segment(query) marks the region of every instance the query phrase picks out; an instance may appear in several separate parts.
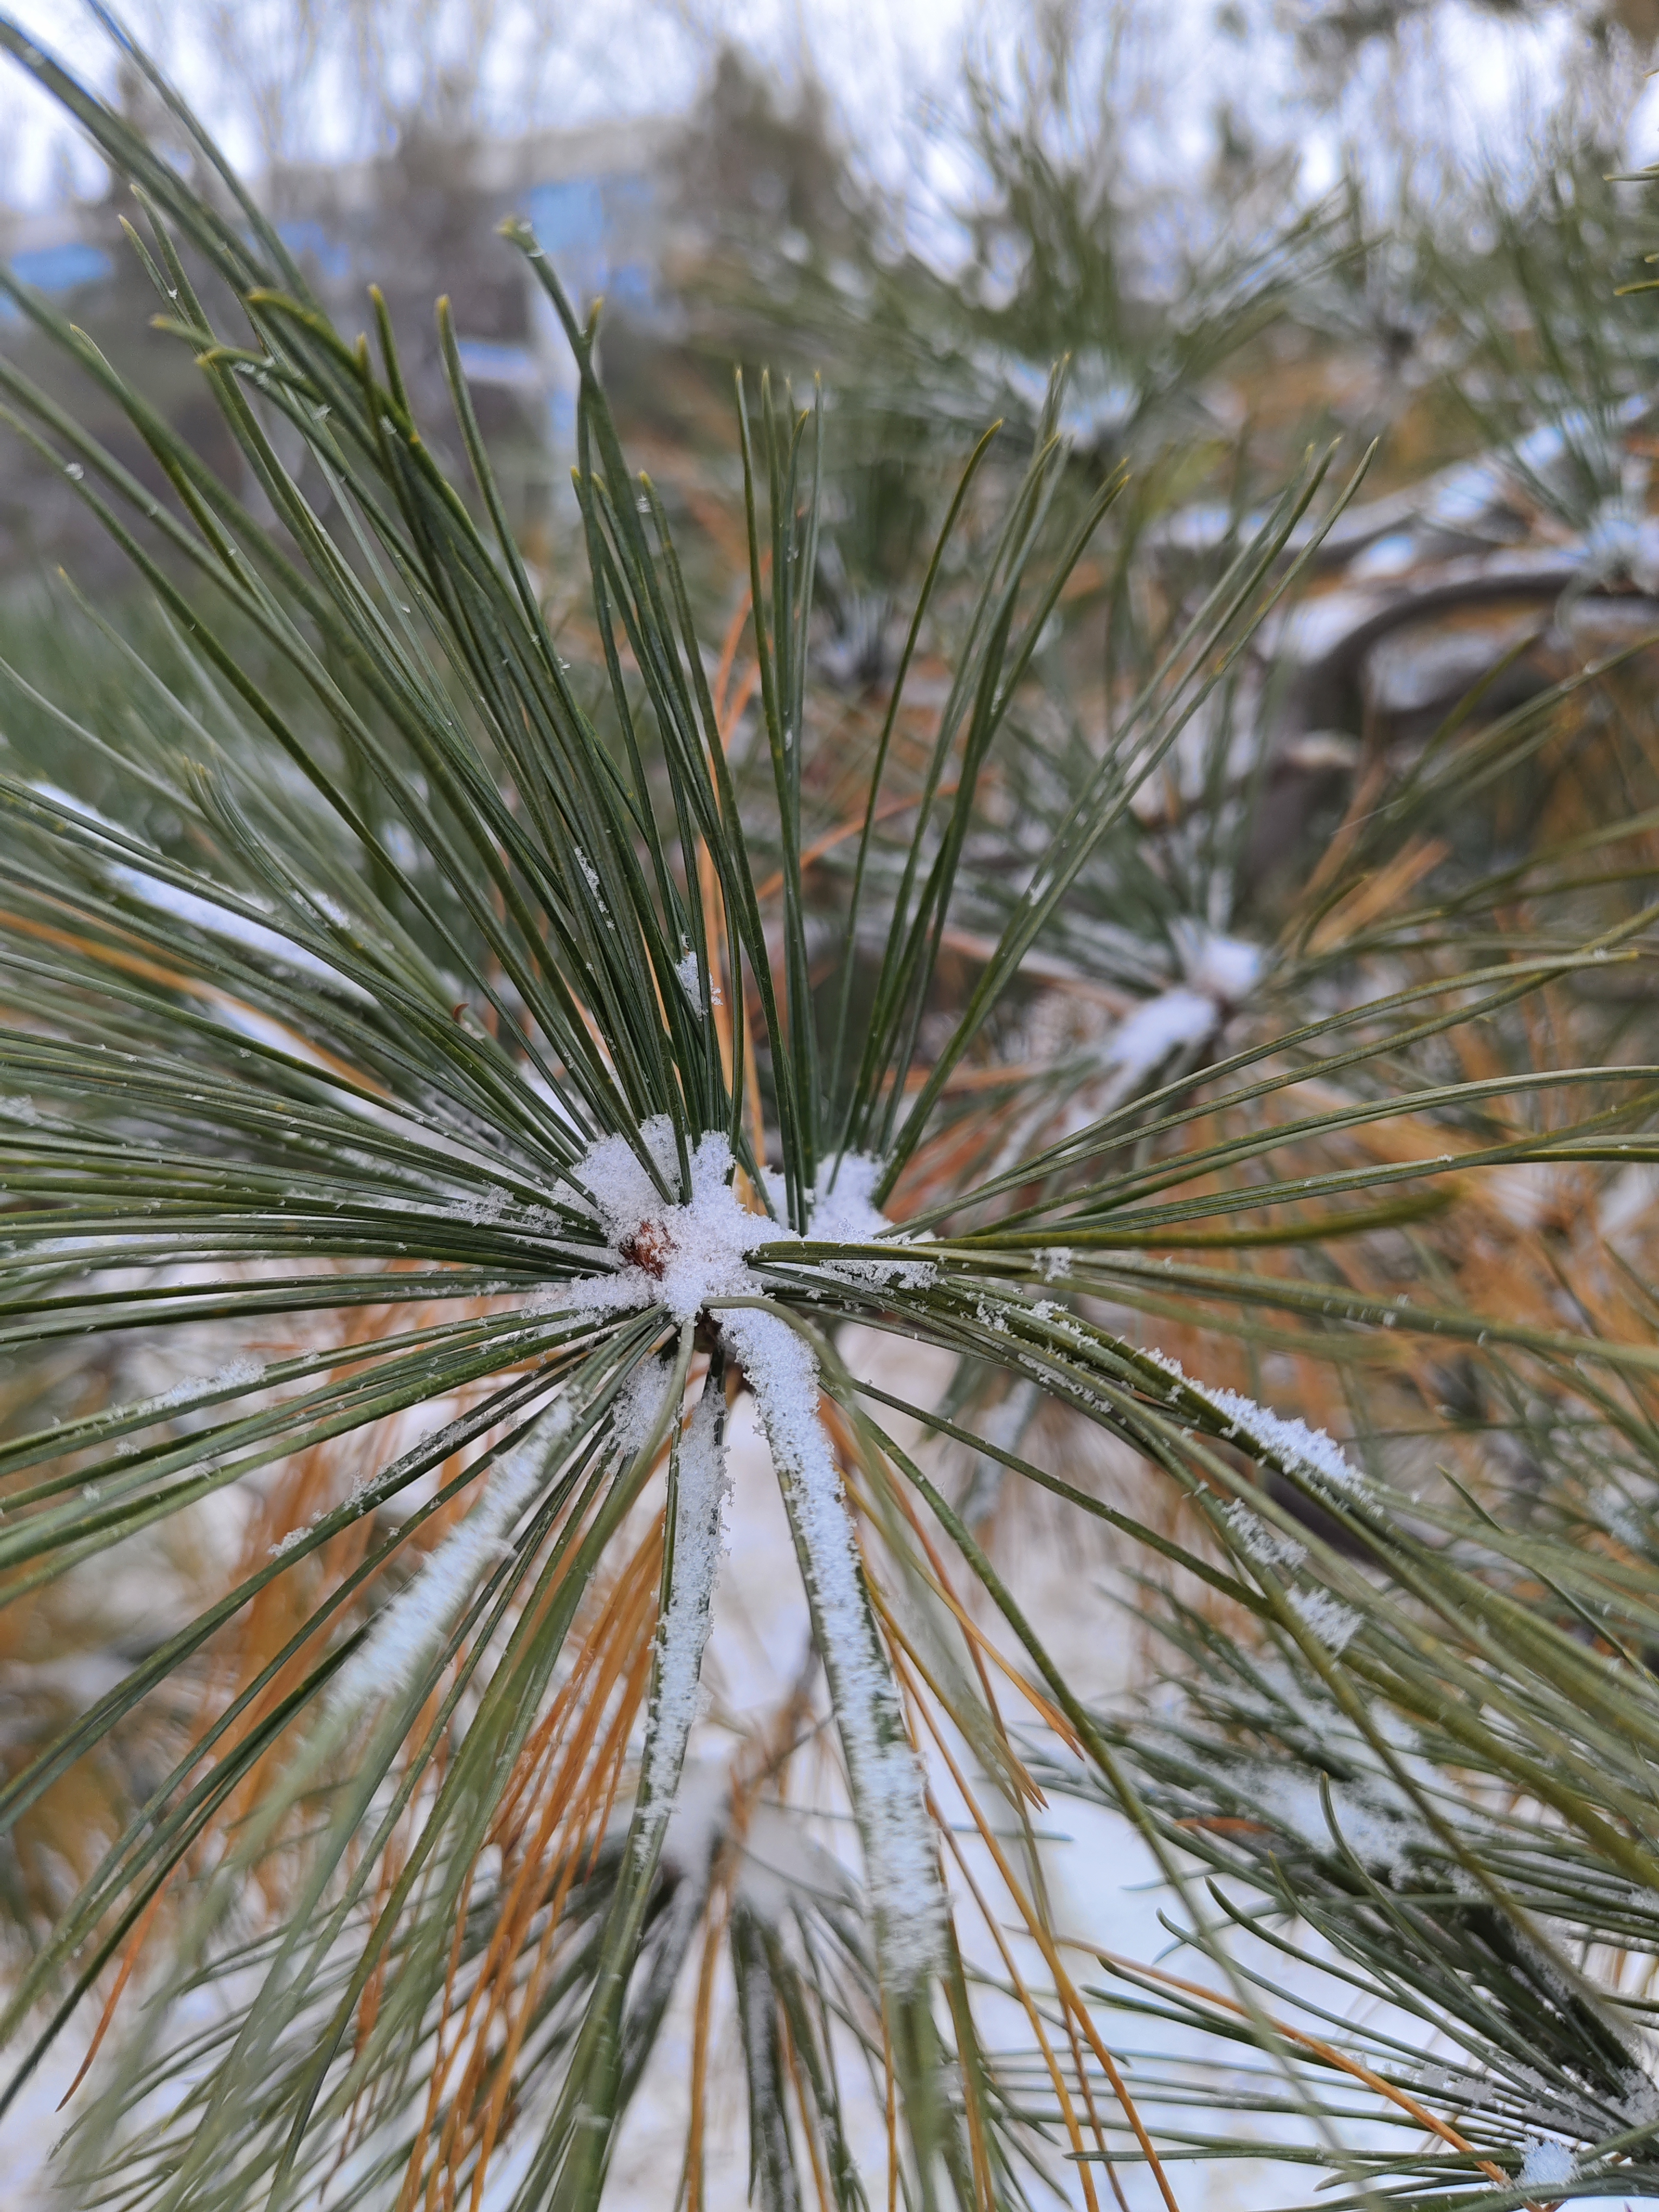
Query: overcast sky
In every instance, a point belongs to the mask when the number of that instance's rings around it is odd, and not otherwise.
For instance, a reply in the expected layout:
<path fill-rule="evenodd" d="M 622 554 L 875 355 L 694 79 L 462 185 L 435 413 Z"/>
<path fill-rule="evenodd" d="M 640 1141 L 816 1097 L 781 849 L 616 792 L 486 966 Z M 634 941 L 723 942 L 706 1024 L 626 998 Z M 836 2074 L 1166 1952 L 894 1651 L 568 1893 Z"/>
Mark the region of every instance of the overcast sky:
<path fill-rule="evenodd" d="M 1559 93 L 1582 40 L 1566 8 L 1533 25 L 1502 24 L 1464 0 L 1449 0 L 1409 28 L 1391 71 L 1379 46 L 1358 72 L 1334 122 L 1316 119 L 1297 100 L 1282 3 L 1235 0 L 1231 12 L 1254 26 L 1247 46 L 1217 31 L 1218 0 L 1144 0 L 1151 48 L 1137 100 L 1143 161 L 1155 169 L 1187 167 L 1204 161 L 1218 100 L 1230 95 L 1261 134 L 1301 148 L 1305 189 L 1316 191 L 1336 170 L 1340 143 L 1374 128 L 1385 99 L 1405 131 L 1473 159 L 1504 154 Z M 967 34 L 994 43 L 1021 14 L 1016 0 L 600 0 L 599 7 L 562 8 L 567 23 L 545 119 L 682 107 L 691 96 L 722 31 L 793 75 L 805 48 L 840 104 L 851 134 L 878 165 L 915 159 L 918 122 L 934 88 L 948 95 L 951 62 Z M 239 163 L 257 167 L 258 144 L 215 96 L 214 69 L 201 27 L 216 3 L 251 41 L 290 17 L 291 0 L 130 0 L 127 18 L 222 133 Z M 0 70 L 0 199 L 38 207 L 58 197 L 67 173 L 86 190 L 98 177 L 59 115 L 13 71 Z M 43 43 L 102 87 L 112 77 L 109 41 L 80 0 L 12 0 L 12 12 Z M 324 87 L 307 109 L 317 154 L 349 151 L 349 104 Z M 1659 94 L 1650 88 L 1635 117 L 1629 151 L 1636 161 L 1659 157 Z M 516 48 L 510 35 L 501 40 L 498 112 L 510 116 Z M 498 0 L 504 16 L 537 12 L 547 0 Z"/>
<path fill-rule="evenodd" d="M 813 8 L 801 0 L 603 0 L 599 10 L 554 2 L 572 27 L 561 43 L 557 82 L 557 112 L 572 122 L 614 112 L 678 110 L 692 97 L 720 34 L 728 34 L 789 75 L 794 74 L 805 46 L 861 137 L 879 136 L 921 85 L 942 76 L 977 0 L 842 0 Z M 13 204 L 38 206 L 58 197 L 71 134 L 56 109 L 12 71 L 0 71 L 0 195 Z M 214 118 L 240 163 L 254 160 L 256 145 L 214 106 L 214 66 L 201 29 L 215 0 L 132 0 L 121 14 L 186 94 Z M 103 88 L 112 82 L 111 42 L 81 0 L 11 0 L 8 10 L 42 45 Z M 228 0 L 239 27 L 255 40 L 289 0 Z M 503 0 L 502 15 L 538 11 L 538 0 Z M 349 137 L 350 119 L 343 111 L 332 117 L 336 140 Z M 510 76 L 515 47 L 511 33 L 499 43 Z M 318 119 L 327 139 L 331 104 L 325 96 Z"/>

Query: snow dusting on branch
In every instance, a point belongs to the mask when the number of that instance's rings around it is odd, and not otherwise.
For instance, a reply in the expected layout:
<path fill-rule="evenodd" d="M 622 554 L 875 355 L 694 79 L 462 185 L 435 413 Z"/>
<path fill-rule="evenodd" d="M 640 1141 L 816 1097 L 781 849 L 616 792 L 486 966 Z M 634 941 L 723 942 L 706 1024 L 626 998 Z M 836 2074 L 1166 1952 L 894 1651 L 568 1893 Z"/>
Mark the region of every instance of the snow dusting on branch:
<path fill-rule="evenodd" d="M 1187 1393 L 1204 1402 L 1229 1423 L 1222 1439 L 1241 1442 L 1294 1471 L 1313 1478 L 1333 1489 L 1353 1493 L 1362 1489 L 1362 1476 L 1326 1431 L 1311 1429 L 1301 1420 L 1280 1416 L 1240 1393 L 1201 1383 L 1188 1376 L 1178 1362 L 1155 1350 L 1146 1355 L 1181 1384 Z"/>
<path fill-rule="evenodd" d="M 464 1522 L 433 1552 L 416 1576 L 382 1612 L 363 1644 L 342 1670 L 331 1692 L 330 1703 L 337 1712 L 354 1712 L 412 1682 L 452 1631 L 479 1579 L 502 1555 L 509 1533 L 543 1484 L 551 1449 L 570 1427 L 570 1411 L 561 1400 L 489 1474 L 485 1490 Z"/>
<path fill-rule="evenodd" d="M 777 1316 L 743 1309 L 723 1316 L 723 1333 L 741 1361 L 755 1395 L 805 1562 L 819 1644 L 848 1768 L 854 1810 L 862 1839 L 880 1956 L 887 1971 L 904 1987 L 913 1987 L 944 1960 L 945 1906 L 934 1838 L 925 1802 L 921 1768 L 907 1735 L 897 1691 L 875 1628 L 841 1474 L 818 1411 L 819 1381 L 816 1358 L 798 1332 Z"/>
<path fill-rule="evenodd" d="M 720 1560 L 726 1545 L 726 1516 L 730 1494 L 724 1444 L 725 1399 L 717 1381 L 704 1394 L 682 1430 L 677 1455 L 672 1540 L 667 1597 L 659 1632 L 656 1693 L 650 1723 L 643 1782 L 653 1830 L 665 1830 L 674 1807 L 690 1731 L 699 1712 L 701 1674 Z"/>

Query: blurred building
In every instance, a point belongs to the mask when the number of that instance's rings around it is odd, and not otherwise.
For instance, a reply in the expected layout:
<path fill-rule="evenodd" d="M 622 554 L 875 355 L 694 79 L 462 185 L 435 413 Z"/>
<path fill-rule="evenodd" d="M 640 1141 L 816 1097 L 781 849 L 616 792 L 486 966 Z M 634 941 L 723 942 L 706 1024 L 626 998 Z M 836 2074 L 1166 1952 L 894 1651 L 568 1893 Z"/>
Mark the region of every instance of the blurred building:
<path fill-rule="evenodd" d="M 520 469 L 540 470 L 550 489 L 564 482 L 574 449 L 575 371 L 555 313 L 526 260 L 496 234 L 502 219 L 515 215 L 528 220 L 579 312 L 604 295 L 608 314 L 652 325 L 667 312 L 662 271 L 669 228 L 665 161 L 683 125 L 670 118 L 639 118 L 533 133 L 506 143 L 455 142 L 432 126 L 416 126 L 390 155 L 361 163 L 295 166 L 264 180 L 259 195 L 313 287 L 346 330 L 363 325 L 367 286 L 378 283 L 388 299 L 416 407 L 447 406 L 431 307 L 440 295 L 451 299 L 465 370 L 487 436 L 506 441 Z M 113 201 L 0 221 L 0 251 L 17 276 L 91 325 L 112 308 L 125 253 Z M 0 347 L 23 319 L 16 307 L 0 301 Z"/>

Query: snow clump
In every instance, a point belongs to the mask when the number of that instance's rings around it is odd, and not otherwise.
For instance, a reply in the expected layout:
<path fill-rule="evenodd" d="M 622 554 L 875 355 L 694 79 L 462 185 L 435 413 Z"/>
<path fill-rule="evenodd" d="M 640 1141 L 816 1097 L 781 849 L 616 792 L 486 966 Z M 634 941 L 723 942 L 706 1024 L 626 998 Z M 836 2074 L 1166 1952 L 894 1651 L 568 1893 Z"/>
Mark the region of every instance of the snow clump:
<path fill-rule="evenodd" d="M 1220 1029 L 1228 1016 L 1248 998 L 1260 981 L 1267 963 L 1263 949 L 1248 941 L 1206 931 L 1184 932 L 1178 942 L 1185 978 L 1137 1006 L 1119 1022 L 1105 1044 L 1105 1066 L 1118 1076 L 1114 1092 L 1118 1096 L 1147 1078 L 1177 1050 L 1203 1047 Z"/>
<path fill-rule="evenodd" d="M 854 1527 L 830 1440 L 820 1417 L 818 1362 L 808 1341 L 781 1316 L 744 1304 L 719 1313 L 721 1334 L 751 1386 L 803 1558 L 815 1627 L 843 1745 L 884 1968 L 902 1986 L 913 1987 L 945 1960 L 945 1902 L 922 1773 L 868 1603 Z M 658 1305 L 683 1325 L 723 1300 L 763 1298 L 768 1287 L 748 1263 L 753 1252 L 795 1237 L 787 1226 L 744 1208 L 732 1187 L 733 1160 L 724 1135 L 708 1132 L 691 1152 L 689 1200 L 668 1202 L 632 1145 L 621 1135 L 599 1139 L 574 1167 L 574 1180 L 589 1194 L 614 1260 L 614 1271 L 576 1284 L 562 1295 L 572 1309 L 596 1312 Z M 700 1671 L 718 1556 L 725 1478 L 715 1403 L 704 1400 L 683 1436 L 674 1567 L 659 1649 L 659 1692 L 647 1773 L 654 1810 L 672 1827 L 674 1785 L 696 1711 Z M 810 1237 L 828 1243 L 871 1243 L 891 1226 L 872 1201 L 879 1163 L 851 1154 L 838 1162 L 810 1214 Z M 880 1281 L 928 1279 L 932 1263 L 908 1259 L 902 1247 L 891 1261 L 854 1258 L 811 1269 Z M 672 1124 L 658 1116 L 639 1133 L 665 1186 L 675 1188 L 680 1171 Z M 661 1404 L 656 1396 L 648 1423 L 633 1398 L 618 1419 L 647 1441 Z"/>
<path fill-rule="evenodd" d="M 598 1313 L 659 1304 L 679 1323 L 693 1319 L 712 1301 L 764 1295 L 766 1285 L 746 1263 L 763 1245 L 795 1240 L 787 1224 L 744 1207 L 732 1186 L 734 1161 L 724 1134 L 711 1131 L 700 1137 L 690 1157 L 691 1197 L 684 1204 L 665 1200 L 632 1145 L 620 1134 L 601 1139 L 576 1163 L 573 1177 L 589 1193 L 616 1264 L 614 1271 L 560 1291 L 557 1304 L 574 1310 Z M 879 1164 L 849 1153 L 832 1173 L 831 1185 L 811 1209 L 809 1235 L 818 1241 L 868 1243 L 893 1225 L 871 1200 Z M 892 1261 L 859 1258 L 827 1263 L 820 1270 L 841 1277 L 915 1287 L 933 1279 L 933 1264 L 896 1255 Z M 642 1125 L 641 1135 L 665 1182 L 672 1188 L 680 1174 L 671 1122 L 660 1115 Z"/>
<path fill-rule="evenodd" d="M 1108 1041 L 1104 1054 L 1107 1066 L 1127 1079 L 1138 1080 L 1149 1075 L 1177 1049 L 1205 1044 L 1218 1025 L 1221 1012 L 1210 995 L 1176 986 L 1142 1003 L 1119 1023 Z"/>
<path fill-rule="evenodd" d="M 884 1240 L 892 1224 L 874 1203 L 872 1194 L 884 1163 L 866 1154 L 845 1153 L 831 1166 L 828 1187 L 814 1194 L 809 1213 L 809 1237 L 815 1241 L 857 1244 Z M 935 1278 L 935 1267 L 931 1261 L 909 1260 L 880 1261 L 860 1258 L 827 1263 L 824 1271 L 847 1280 L 866 1281 L 907 1288 L 923 1288 Z"/>

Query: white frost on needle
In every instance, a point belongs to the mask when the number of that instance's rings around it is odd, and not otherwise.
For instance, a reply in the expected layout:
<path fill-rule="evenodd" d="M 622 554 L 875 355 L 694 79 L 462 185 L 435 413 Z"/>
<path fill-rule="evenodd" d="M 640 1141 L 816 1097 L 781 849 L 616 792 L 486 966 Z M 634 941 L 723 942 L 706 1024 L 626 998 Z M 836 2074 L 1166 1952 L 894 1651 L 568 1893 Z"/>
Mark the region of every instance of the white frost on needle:
<path fill-rule="evenodd" d="M 1360 1613 L 1323 1589 L 1305 1590 L 1291 1590 L 1288 1601 L 1310 1633 L 1335 1656 L 1340 1656 L 1362 1623 Z"/>

